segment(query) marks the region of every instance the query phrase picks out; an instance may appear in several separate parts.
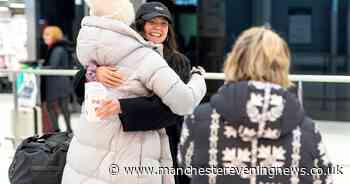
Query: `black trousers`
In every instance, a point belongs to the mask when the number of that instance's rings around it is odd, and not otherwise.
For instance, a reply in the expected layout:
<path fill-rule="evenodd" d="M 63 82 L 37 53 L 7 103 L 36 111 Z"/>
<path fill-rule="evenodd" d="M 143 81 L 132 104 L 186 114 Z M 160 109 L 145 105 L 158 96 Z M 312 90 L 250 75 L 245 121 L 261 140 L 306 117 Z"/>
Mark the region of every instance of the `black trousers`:
<path fill-rule="evenodd" d="M 174 168 L 179 168 L 178 164 L 177 163 L 177 157 L 178 149 L 177 145 L 179 144 L 180 140 L 182 125 L 184 118 L 182 117 L 178 117 L 177 120 L 178 123 L 174 125 L 165 128 L 169 139 L 170 149 L 173 161 L 173 164 Z M 176 175 L 174 176 L 175 182 L 175 184 L 190 184 L 190 179 L 187 175 L 183 175 L 179 174 L 181 175 Z"/>
<path fill-rule="evenodd" d="M 70 98 L 68 97 L 66 98 L 60 98 L 60 99 L 48 102 L 47 103 L 49 117 L 52 124 L 53 130 L 56 132 L 60 132 L 58 121 L 59 112 L 57 112 L 56 105 L 57 104 L 59 108 L 59 110 L 63 115 L 67 129 L 68 132 L 72 132 L 71 125 L 70 117 L 71 115 L 68 107 L 70 100 Z"/>

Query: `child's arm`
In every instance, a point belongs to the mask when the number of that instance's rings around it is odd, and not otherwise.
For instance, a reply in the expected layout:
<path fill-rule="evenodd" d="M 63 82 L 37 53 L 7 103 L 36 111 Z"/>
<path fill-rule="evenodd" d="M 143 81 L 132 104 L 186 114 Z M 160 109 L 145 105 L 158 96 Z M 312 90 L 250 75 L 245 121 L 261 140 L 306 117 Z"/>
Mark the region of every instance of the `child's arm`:
<path fill-rule="evenodd" d="M 150 97 L 143 97 L 124 99 L 119 99 L 121 112 L 120 117 L 124 131 L 140 131 L 159 130 L 159 129 L 174 125 L 176 123 L 179 116 L 173 113 L 168 106 L 163 103 L 159 97 L 154 95 Z M 91 63 L 86 68 L 81 68 L 79 72 L 75 75 L 74 80 L 74 85 L 75 93 L 77 97 L 80 104 L 84 101 L 84 87 L 85 82 L 89 82 L 96 81 L 96 73 L 95 73 L 97 69 L 95 64 Z M 139 123 L 141 119 L 143 123 Z M 134 115 L 137 114 L 137 116 Z"/>

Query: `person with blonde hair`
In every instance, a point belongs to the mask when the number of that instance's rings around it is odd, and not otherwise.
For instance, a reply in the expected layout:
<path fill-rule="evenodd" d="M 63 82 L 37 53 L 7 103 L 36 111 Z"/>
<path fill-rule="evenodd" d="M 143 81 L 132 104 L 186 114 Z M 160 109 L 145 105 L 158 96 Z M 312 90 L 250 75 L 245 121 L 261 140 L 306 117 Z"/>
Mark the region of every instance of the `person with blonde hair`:
<path fill-rule="evenodd" d="M 304 111 L 296 97 L 286 90 L 292 85 L 288 77 L 290 61 L 290 52 L 287 44 L 280 36 L 271 30 L 263 27 L 254 27 L 243 32 L 237 40 L 228 56 L 224 67 L 225 83 L 211 99 L 209 103 L 204 104 L 195 109 L 194 114 L 186 118 L 183 128 L 179 146 L 178 160 L 182 167 L 207 168 L 205 175 L 193 173 L 191 177 L 191 184 L 227 184 L 231 183 L 254 184 L 281 183 L 288 184 L 332 183 L 332 179 L 327 170 L 331 165 L 321 138 L 321 134 L 317 129 L 314 122 L 306 116 Z M 314 174 L 316 169 L 323 174 Z"/>
<path fill-rule="evenodd" d="M 62 41 L 64 37 L 63 38 L 63 33 L 61 29 L 57 26 L 47 26 L 44 30 L 44 40 L 46 44 L 48 40 L 48 39 L 52 39 L 52 43 L 50 44 L 53 44 L 55 42 Z"/>
<path fill-rule="evenodd" d="M 67 160 L 62 179 L 62 184 L 76 183 L 113 184 L 121 183 L 136 184 L 173 184 L 175 178 L 171 175 L 141 172 L 127 173 L 126 169 L 134 168 L 138 169 L 147 168 L 157 171 L 161 167 L 171 168 L 173 164 L 170 151 L 168 138 L 165 129 L 150 131 L 124 132 L 117 109 L 118 99 L 133 98 L 155 94 L 175 113 L 179 115 L 191 114 L 195 107 L 200 103 L 206 92 L 206 87 L 203 75 L 204 71 L 198 70 L 191 75 L 189 82 L 185 84 L 180 78 L 169 66 L 162 56 L 162 46 L 148 42 L 130 26 L 135 17 L 133 8 L 129 0 L 90 0 L 89 3 L 91 16 L 83 17 L 82 26 L 77 39 L 77 55 L 80 63 L 86 67 L 91 64 L 102 66 L 116 67 L 122 77 L 117 78 L 123 83 L 119 87 L 106 86 L 99 82 L 86 82 L 85 87 L 85 99 L 82 109 L 81 117 L 76 129 L 67 154 Z M 111 114 L 107 117 L 101 117 L 99 111 L 102 106 L 107 108 Z"/>
<path fill-rule="evenodd" d="M 69 107 L 70 99 L 73 89 L 70 78 L 66 76 L 43 76 L 41 83 L 41 97 L 43 102 L 46 102 L 50 121 L 52 126 L 52 131 L 59 132 L 60 130 L 58 123 L 58 117 L 59 115 L 57 111 L 56 104 L 58 105 L 60 111 L 63 115 L 65 122 L 67 131 L 72 132 Z M 68 41 L 64 40 L 63 33 L 59 27 L 55 26 L 49 26 L 44 29 L 43 34 L 43 38 L 44 42 L 48 47 L 48 52 L 45 63 L 43 65 L 42 69 L 72 69 L 72 63 L 71 52 L 73 52 L 72 46 Z"/>

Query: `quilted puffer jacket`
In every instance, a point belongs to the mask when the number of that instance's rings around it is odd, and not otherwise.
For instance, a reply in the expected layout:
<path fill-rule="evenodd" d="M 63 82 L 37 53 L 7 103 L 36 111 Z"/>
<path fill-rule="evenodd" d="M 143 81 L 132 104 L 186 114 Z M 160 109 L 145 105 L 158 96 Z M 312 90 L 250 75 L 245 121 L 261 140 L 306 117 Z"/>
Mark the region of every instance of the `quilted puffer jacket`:
<path fill-rule="evenodd" d="M 111 19 L 96 17 L 85 17 L 82 22 L 82 28 L 79 33 L 77 44 L 77 55 L 80 62 L 85 66 L 94 61 L 99 65 L 107 65 L 116 66 L 122 73 L 126 81 L 122 86 L 113 89 L 106 88 L 110 98 L 129 98 L 141 96 L 147 96 L 153 93 L 160 97 L 164 104 L 168 105 L 173 112 L 180 115 L 191 114 L 193 110 L 200 102 L 206 92 L 206 85 L 203 77 L 197 74 L 193 75 L 187 85 L 183 83 L 176 73 L 170 68 L 160 54 L 154 51 L 141 36 L 125 24 Z M 154 131 L 124 132 L 119 118 L 116 117 L 109 121 L 97 122 L 89 122 L 83 105 L 82 115 L 69 149 L 67 156 L 67 161 L 62 180 L 62 184 L 126 184 L 151 184 L 172 183 L 171 179 L 150 173 L 140 173 L 126 174 L 125 169 L 132 167 L 141 167 L 150 166 L 157 170 L 159 166 L 172 166 L 168 140 L 164 131 Z M 118 165 L 119 173 L 110 173 L 112 164 Z M 115 166 L 111 169 L 115 172 Z"/>

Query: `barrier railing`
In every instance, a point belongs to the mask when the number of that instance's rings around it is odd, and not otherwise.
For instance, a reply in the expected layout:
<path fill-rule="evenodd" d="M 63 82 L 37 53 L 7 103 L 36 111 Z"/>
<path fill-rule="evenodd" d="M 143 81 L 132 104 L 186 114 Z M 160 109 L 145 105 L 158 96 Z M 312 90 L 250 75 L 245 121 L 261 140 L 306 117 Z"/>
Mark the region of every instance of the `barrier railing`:
<path fill-rule="evenodd" d="M 328 75 L 290 75 L 290 79 L 293 81 L 298 83 L 298 96 L 301 103 L 303 103 L 303 82 L 310 82 L 333 83 L 350 83 L 350 76 Z M 28 69 L 12 70 L 8 70 L 0 69 L 0 73 L 5 73 L 12 74 L 14 79 L 16 79 L 16 74 L 20 72 L 27 73 L 31 73 L 36 75 L 55 76 L 74 76 L 78 70 L 64 70 L 42 69 Z M 206 73 L 205 78 L 205 79 L 210 80 L 223 80 L 224 78 L 224 74 L 222 73 Z M 13 84 L 14 101 L 15 107 L 15 112 L 17 109 L 17 92 L 16 94 L 17 88 L 15 81 Z"/>
<path fill-rule="evenodd" d="M 337 83 L 350 83 L 350 76 L 330 75 L 290 75 L 290 79 L 293 81 L 312 82 Z M 28 69 L 14 70 L 10 70 L 0 69 L 0 73 L 17 73 L 21 72 L 28 73 L 32 73 L 38 75 L 47 75 L 66 76 L 74 76 L 78 70 L 62 70 L 42 69 Z M 224 78 L 224 74 L 222 73 L 207 73 L 205 76 L 206 79 L 211 80 L 223 80 Z"/>
<path fill-rule="evenodd" d="M 0 73 L 21 73 L 19 72 L 27 73 L 31 73 L 36 75 L 57 76 L 74 76 L 78 70 L 69 70 L 45 69 L 26 69 L 14 70 L 10 70 L 0 69 Z"/>
<path fill-rule="evenodd" d="M 293 81 L 312 82 L 333 83 L 350 83 L 350 76 L 330 75 L 290 75 L 290 79 Z M 38 75 L 46 75 L 65 76 L 74 76 L 78 70 L 63 70 L 41 69 L 30 69 L 12 70 L 8 70 L 0 69 L 0 73 L 17 73 L 21 72 L 28 73 L 32 73 Z M 205 78 L 208 80 L 223 80 L 224 78 L 224 74 L 222 73 L 206 73 Z"/>
<path fill-rule="evenodd" d="M 290 75 L 290 79 L 298 84 L 298 97 L 302 105 L 303 102 L 303 82 L 309 82 L 332 83 L 350 83 L 350 76 L 328 75 Z M 16 81 L 17 78 L 17 74 L 21 72 L 26 73 L 30 73 L 41 76 L 74 76 L 78 70 L 70 70 L 36 69 L 30 69 L 10 70 L 0 69 L 0 74 L 5 74 L 12 75 L 12 78 Z M 11 84 L 13 85 L 14 105 L 14 113 L 15 119 L 17 117 L 18 109 L 17 87 L 15 81 Z M 210 80 L 224 80 L 224 73 L 206 73 L 205 79 Z"/>
<path fill-rule="evenodd" d="M 289 77 L 291 81 L 297 82 L 298 86 L 298 92 L 297 90 L 299 100 L 302 106 L 303 104 L 303 82 L 313 82 L 332 83 L 350 83 L 350 76 L 327 75 L 326 75 L 290 75 Z M 224 74 L 222 73 L 207 73 L 205 77 L 210 80 L 223 80 L 224 78 Z"/>

